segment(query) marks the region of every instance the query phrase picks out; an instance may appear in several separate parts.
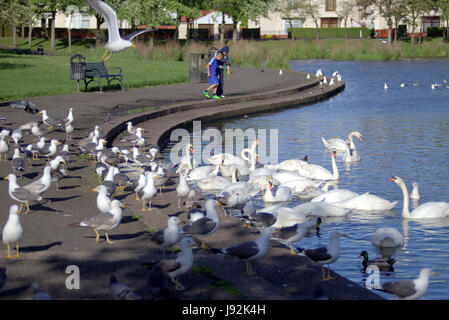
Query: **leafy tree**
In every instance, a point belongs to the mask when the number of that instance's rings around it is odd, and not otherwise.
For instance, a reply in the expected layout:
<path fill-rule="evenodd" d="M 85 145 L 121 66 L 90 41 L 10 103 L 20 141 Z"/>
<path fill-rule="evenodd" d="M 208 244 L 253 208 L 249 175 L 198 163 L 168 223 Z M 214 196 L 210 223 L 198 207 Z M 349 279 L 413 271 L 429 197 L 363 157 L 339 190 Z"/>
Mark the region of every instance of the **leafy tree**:
<path fill-rule="evenodd" d="M 212 2 L 211 7 L 217 11 L 223 13 L 223 19 L 220 31 L 220 40 L 224 45 L 224 15 L 228 16 L 232 19 L 233 23 L 232 29 L 233 31 L 233 42 L 237 41 L 238 35 L 238 31 L 237 26 L 239 22 L 250 20 L 256 20 L 258 17 L 263 16 L 267 17 L 270 9 L 275 6 L 278 0 L 216 0 Z"/>
<path fill-rule="evenodd" d="M 379 10 L 380 15 L 386 20 L 388 28 L 388 43 L 390 43 L 391 45 L 392 40 L 391 35 L 391 31 L 393 27 L 393 18 L 396 0 L 376 0 L 376 4 Z"/>
<path fill-rule="evenodd" d="M 398 38 L 398 33 L 399 23 L 407 17 L 407 12 L 405 4 L 405 0 L 396 0 L 394 5 L 392 9 L 392 18 L 395 31 L 394 40 L 396 42 Z"/>
<path fill-rule="evenodd" d="M 347 21 L 349 17 L 356 5 L 355 1 L 353 0 L 346 0 L 338 4 L 338 6 L 336 12 L 340 20 L 342 20 L 344 23 L 345 35 L 345 39 L 348 39 L 347 28 Z"/>
<path fill-rule="evenodd" d="M 283 19 L 287 21 L 288 21 L 289 25 L 290 25 L 291 33 L 292 40 L 295 40 L 294 31 L 293 21 L 296 20 L 303 19 L 303 15 L 300 10 L 301 6 L 301 0 L 282 0 L 278 2 L 278 4 L 274 7 L 274 11 L 280 13 Z"/>
<path fill-rule="evenodd" d="M 445 34 L 444 38 L 448 38 L 449 36 L 449 1 L 445 0 L 437 0 L 436 3 L 437 9 L 439 9 L 440 14 L 440 18 L 446 23 Z"/>
<path fill-rule="evenodd" d="M 429 7 L 423 0 L 405 0 L 404 3 L 405 10 L 407 15 L 405 19 L 411 27 L 411 44 L 414 45 L 415 43 L 415 31 L 421 24 L 421 18 Z"/>
<path fill-rule="evenodd" d="M 305 17 L 308 17 L 312 19 L 315 25 L 316 29 L 316 40 L 320 40 L 320 31 L 319 27 L 320 13 L 320 3 L 316 0 L 303 0 L 305 1 L 301 4 L 300 9 Z"/>

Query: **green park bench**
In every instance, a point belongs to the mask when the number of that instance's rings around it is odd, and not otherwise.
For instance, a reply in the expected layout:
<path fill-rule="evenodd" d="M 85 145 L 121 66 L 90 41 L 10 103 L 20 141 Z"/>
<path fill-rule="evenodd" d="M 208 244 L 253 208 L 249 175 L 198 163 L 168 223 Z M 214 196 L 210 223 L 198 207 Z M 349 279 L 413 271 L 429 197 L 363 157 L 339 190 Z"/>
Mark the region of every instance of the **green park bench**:
<path fill-rule="evenodd" d="M 123 90 L 122 71 L 120 67 L 111 68 L 107 68 L 103 61 L 101 62 L 87 62 L 85 68 L 85 80 L 84 78 L 85 86 L 85 91 L 87 91 L 88 85 L 90 82 L 94 81 L 98 84 L 100 92 L 102 89 L 101 81 L 102 79 L 106 79 L 108 84 L 108 88 L 110 87 L 110 83 L 114 80 L 118 80 L 121 86 L 121 90 Z"/>

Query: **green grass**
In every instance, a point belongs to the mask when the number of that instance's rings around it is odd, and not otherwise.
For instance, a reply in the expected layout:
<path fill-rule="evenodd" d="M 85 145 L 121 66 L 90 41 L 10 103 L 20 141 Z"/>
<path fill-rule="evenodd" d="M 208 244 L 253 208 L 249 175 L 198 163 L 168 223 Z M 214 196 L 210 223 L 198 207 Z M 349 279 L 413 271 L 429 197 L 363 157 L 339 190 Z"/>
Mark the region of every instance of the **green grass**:
<path fill-rule="evenodd" d="M 47 55 L 41 56 L 13 54 L 9 51 L 0 49 L 0 102 L 9 101 L 33 96 L 54 95 L 76 93 L 76 82 L 70 79 L 70 55 L 68 55 L 67 49 L 62 47 L 56 50 L 55 55 Z M 124 88 L 129 89 L 185 82 L 189 80 L 188 62 L 182 61 L 160 61 L 146 59 L 139 54 L 138 50 L 129 49 L 115 54 L 105 63 L 108 68 L 122 67 L 123 80 Z M 104 52 L 104 48 L 98 48 L 91 51 L 86 44 L 80 44 L 72 47 L 72 52 L 80 53 L 86 56 L 86 61 L 91 62 L 99 61 Z M 36 45 L 40 44 L 44 45 L 44 52 L 47 52 L 48 41 L 35 41 Z M 11 45 L 10 38 L 0 38 L 0 44 Z M 98 90 L 96 84 L 91 83 L 88 90 Z M 112 88 L 119 88 L 118 82 L 112 81 Z M 27 48 L 19 40 L 18 48 Z M 81 92 L 84 90 L 84 82 L 80 81 Z"/>

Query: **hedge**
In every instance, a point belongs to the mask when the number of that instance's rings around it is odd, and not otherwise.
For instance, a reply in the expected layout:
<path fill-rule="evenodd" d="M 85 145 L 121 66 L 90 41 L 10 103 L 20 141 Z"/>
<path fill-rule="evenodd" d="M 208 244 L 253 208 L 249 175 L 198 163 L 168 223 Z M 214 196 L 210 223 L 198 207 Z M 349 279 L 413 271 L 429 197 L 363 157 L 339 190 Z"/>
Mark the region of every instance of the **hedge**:
<path fill-rule="evenodd" d="M 345 38 L 345 28 L 319 28 L 320 38 Z M 362 31 L 362 37 L 365 38 L 372 37 L 373 33 L 373 29 L 363 28 L 356 28 L 352 27 L 346 29 L 349 38 L 360 38 L 360 31 Z M 294 28 L 293 30 L 295 38 L 307 38 L 316 39 L 316 28 Z"/>

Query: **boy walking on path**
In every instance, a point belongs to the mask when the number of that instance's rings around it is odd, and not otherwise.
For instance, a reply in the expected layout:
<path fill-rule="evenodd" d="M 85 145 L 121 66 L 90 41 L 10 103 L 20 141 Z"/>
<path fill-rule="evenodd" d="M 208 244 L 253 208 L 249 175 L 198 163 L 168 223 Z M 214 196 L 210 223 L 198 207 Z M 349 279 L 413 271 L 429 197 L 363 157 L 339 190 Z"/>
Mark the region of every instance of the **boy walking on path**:
<path fill-rule="evenodd" d="M 208 79 L 209 83 L 209 87 L 205 90 L 204 89 L 203 93 L 207 98 L 220 99 L 220 97 L 216 94 L 219 83 L 217 76 L 217 71 L 218 63 L 223 57 L 224 56 L 220 53 L 219 52 L 216 56 L 211 59 L 207 65 Z M 213 88 L 213 93 L 212 97 L 210 96 L 209 91 L 212 90 Z"/>

